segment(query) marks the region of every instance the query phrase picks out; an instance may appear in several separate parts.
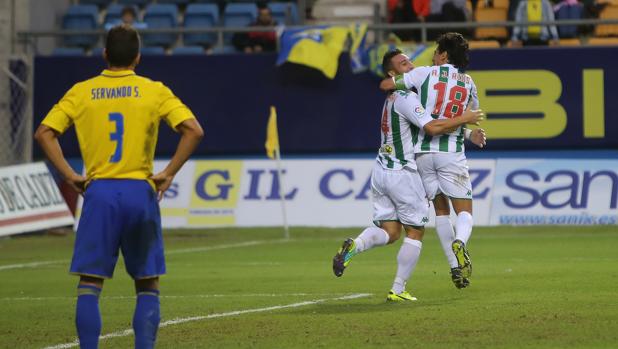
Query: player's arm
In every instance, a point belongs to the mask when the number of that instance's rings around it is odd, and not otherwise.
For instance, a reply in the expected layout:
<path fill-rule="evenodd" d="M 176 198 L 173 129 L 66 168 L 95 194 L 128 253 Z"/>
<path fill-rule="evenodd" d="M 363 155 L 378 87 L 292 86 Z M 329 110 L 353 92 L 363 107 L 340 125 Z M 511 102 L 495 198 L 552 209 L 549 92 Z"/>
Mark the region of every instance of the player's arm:
<path fill-rule="evenodd" d="M 409 72 L 384 79 L 380 84 L 380 88 L 384 91 L 399 90 L 407 90 L 411 89 L 415 86 L 418 90 L 423 82 L 419 80 L 424 76 L 428 75 L 432 67 L 417 67 L 410 71 Z"/>
<path fill-rule="evenodd" d="M 74 171 L 66 160 L 64 156 L 58 140 L 60 133 L 48 126 L 41 124 L 36 131 L 34 137 L 51 163 L 56 168 L 71 187 L 79 193 L 82 193 L 87 179 Z"/>
<path fill-rule="evenodd" d="M 425 132 L 429 135 L 434 136 L 443 134 L 448 133 L 462 125 L 466 124 L 479 125 L 484 118 L 484 113 L 480 110 L 466 110 L 461 116 L 453 118 L 447 119 L 435 119 L 427 123 L 423 128 Z"/>
<path fill-rule="evenodd" d="M 181 135 L 180 140 L 175 153 L 164 170 L 150 177 L 156 186 L 160 200 L 164 193 L 171 185 L 174 177 L 193 152 L 197 147 L 203 137 L 204 133 L 202 128 L 192 112 L 174 95 L 170 89 L 161 84 L 159 98 L 161 102 L 158 113 L 167 123 L 171 127 Z"/>

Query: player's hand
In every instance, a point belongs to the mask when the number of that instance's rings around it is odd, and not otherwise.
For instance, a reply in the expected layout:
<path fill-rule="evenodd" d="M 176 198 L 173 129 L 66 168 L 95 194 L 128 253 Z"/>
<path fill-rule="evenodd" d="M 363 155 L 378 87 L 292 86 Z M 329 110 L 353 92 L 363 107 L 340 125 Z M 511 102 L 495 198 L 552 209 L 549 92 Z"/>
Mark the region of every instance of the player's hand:
<path fill-rule="evenodd" d="M 150 177 L 150 178 L 155 184 L 159 202 L 162 199 L 165 192 L 171 185 L 173 181 L 174 176 L 167 173 L 167 172 L 163 171 L 161 172 Z"/>
<path fill-rule="evenodd" d="M 66 178 L 66 181 L 73 190 L 80 194 L 83 194 L 87 180 L 87 178 L 83 176 L 76 173 L 73 173 Z"/>
<path fill-rule="evenodd" d="M 485 120 L 484 119 L 485 114 L 480 110 L 466 110 L 463 114 L 462 116 L 467 124 L 469 124 L 479 126 L 481 121 Z"/>
<path fill-rule="evenodd" d="M 480 148 L 483 148 L 486 144 L 486 136 L 485 131 L 481 128 L 477 128 L 473 130 L 472 129 L 469 140 Z"/>

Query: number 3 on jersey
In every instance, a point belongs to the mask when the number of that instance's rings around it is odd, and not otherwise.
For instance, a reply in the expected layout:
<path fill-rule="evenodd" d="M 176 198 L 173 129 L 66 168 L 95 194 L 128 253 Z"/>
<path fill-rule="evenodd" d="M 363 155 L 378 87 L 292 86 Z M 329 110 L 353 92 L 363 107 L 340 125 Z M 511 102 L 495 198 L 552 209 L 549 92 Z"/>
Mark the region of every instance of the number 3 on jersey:
<path fill-rule="evenodd" d="M 454 86 L 450 89 L 449 96 L 449 100 L 443 113 L 446 118 L 454 118 L 463 114 L 464 108 L 464 102 L 466 99 L 468 93 L 464 86 Z M 438 93 L 434 110 L 431 115 L 436 117 L 442 114 L 441 113 L 447 86 L 447 83 L 443 82 L 439 82 L 434 85 L 434 88 Z"/>
<path fill-rule="evenodd" d="M 120 113 L 115 112 L 109 114 L 109 121 L 115 123 L 115 132 L 110 133 L 110 141 L 116 142 L 116 146 L 114 154 L 110 158 L 109 162 L 114 163 L 120 162 L 122 158 L 123 139 L 124 131 L 124 116 Z"/>

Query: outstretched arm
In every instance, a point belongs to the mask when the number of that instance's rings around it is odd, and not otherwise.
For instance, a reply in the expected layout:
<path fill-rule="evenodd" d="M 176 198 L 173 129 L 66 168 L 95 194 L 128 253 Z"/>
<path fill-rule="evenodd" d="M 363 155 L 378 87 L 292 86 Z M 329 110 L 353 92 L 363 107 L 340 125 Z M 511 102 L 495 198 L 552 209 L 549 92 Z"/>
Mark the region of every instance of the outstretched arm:
<path fill-rule="evenodd" d="M 43 124 L 38 127 L 35 133 L 34 137 L 41 147 L 47 157 L 52 164 L 60 173 L 63 178 L 76 192 L 81 193 L 84 191 L 85 184 L 87 180 L 86 177 L 77 174 L 71 167 L 66 160 L 58 141 L 59 133 L 53 129 Z"/>
<path fill-rule="evenodd" d="M 174 177 L 196 148 L 203 137 L 204 133 L 200 125 L 196 119 L 192 118 L 182 122 L 176 126 L 176 130 L 182 135 L 175 153 L 164 170 L 151 177 L 156 186 L 159 197 L 160 200 L 164 193 L 171 185 Z"/>

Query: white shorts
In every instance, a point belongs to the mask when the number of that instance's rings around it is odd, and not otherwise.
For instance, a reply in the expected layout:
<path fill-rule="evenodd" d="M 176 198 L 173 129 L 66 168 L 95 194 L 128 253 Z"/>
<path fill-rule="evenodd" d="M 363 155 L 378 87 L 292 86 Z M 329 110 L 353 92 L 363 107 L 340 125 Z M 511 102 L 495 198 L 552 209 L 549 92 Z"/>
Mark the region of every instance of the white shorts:
<path fill-rule="evenodd" d="M 407 168 L 400 170 L 393 170 L 385 169 L 377 162 L 373 169 L 371 180 L 374 213 L 373 216 L 374 223 L 379 226 L 379 221 L 398 221 L 405 225 L 416 226 L 424 226 L 428 221 L 428 203 L 421 179 L 417 171 Z"/>
<path fill-rule="evenodd" d="M 472 199 L 472 188 L 466 158 L 462 151 L 457 153 L 425 153 L 417 154 L 416 159 L 417 165 L 428 199 L 433 200 L 437 194 L 442 193 L 451 198 L 462 199 Z"/>

